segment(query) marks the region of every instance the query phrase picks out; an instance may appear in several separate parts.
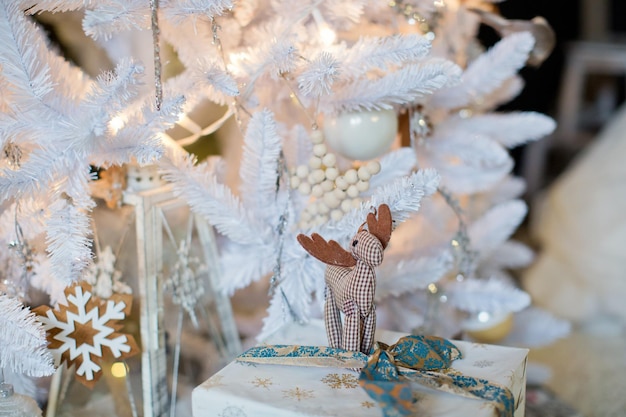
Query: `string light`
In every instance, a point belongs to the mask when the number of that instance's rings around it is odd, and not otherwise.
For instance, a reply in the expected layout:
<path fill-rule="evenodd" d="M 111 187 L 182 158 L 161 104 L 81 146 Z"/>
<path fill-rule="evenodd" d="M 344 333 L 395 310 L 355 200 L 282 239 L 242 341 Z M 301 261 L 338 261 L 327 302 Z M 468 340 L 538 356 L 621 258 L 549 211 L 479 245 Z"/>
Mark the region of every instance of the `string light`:
<path fill-rule="evenodd" d="M 112 133 L 115 134 L 122 128 L 124 127 L 125 123 L 124 118 L 119 115 L 114 117 L 109 121 L 108 126 Z"/>
<path fill-rule="evenodd" d="M 335 31 L 326 23 L 321 14 L 319 10 L 316 7 L 312 12 L 312 16 L 316 23 L 318 27 L 319 33 L 319 38 L 322 44 L 326 46 L 330 46 L 336 41 L 337 35 Z"/>
<path fill-rule="evenodd" d="M 111 369 L 111 375 L 117 378 L 122 378 L 126 377 L 127 373 L 127 368 L 125 363 L 121 362 L 116 362 L 112 364 Z"/>

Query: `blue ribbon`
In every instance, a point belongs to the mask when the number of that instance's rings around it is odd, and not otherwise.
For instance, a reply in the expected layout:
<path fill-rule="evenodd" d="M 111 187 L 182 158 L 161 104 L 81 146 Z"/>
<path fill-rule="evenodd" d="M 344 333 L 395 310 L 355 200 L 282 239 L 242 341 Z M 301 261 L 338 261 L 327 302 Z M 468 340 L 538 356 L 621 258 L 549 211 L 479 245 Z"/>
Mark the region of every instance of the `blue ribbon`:
<path fill-rule="evenodd" d="M 238 357 L 237 361 L 273 364 L 354 368 L 362 368 L 359 378 L 359 384 L 382 408 L 385 417 L 400 416 L 408 416 L 413 412 L 415 401 L 413 394 L 412 385 L 417 384 L 462 396 L 490 402 L 494 405 L 500 417 L 512 417 L 514 410 L 514 397 L 509 389 L 479 378 L 447 372 L 453 361 L 462 357 L 461 352 L 453 343 L 441 338 L 429 336 L 405 336 L 392 346 L 377 342 L 370 357 L 362 353 L 321 346 L 270 345 L 251 348 Z"/>

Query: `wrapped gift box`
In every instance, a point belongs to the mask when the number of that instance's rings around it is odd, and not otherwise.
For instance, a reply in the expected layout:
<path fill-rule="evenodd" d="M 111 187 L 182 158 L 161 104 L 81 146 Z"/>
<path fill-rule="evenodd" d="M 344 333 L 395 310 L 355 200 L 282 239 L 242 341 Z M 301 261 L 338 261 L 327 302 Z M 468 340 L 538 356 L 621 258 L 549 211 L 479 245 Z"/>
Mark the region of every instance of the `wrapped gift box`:
<path fill-rule="evenodd" d="M 358 373 L 349 369 L 242 363 L 234 361 L 195 389 L 192 395 L 193 417 L 211 417 L 216 416 L 245 417 L 260 416 L 283 417 L 305 416 L 382 417 L 382 411 L 378 406 L 358 384 Z M 452 369 L 466 375 L 485 379 L 510 389 L 515 399 L 515 417 L 523 417 L 525 405 L 526 365 L 528 350 L 458 341 L 454 341 L 464 358 L 454 361 Z M 491 404 L 423 387 L 417 393 L 417 415 L 458 417 L 474 416 L 495 417 L 497 413 Z M 322 321 L 314 321 L 304 326 L 294 324 L 286 327 L 266 341 L 267 344 L 315 345 L 326 345 L 325 331 Z M 389 344 L 395 343 L 403 334 L 385 331 L 377 331 L 376 340 Z"/>

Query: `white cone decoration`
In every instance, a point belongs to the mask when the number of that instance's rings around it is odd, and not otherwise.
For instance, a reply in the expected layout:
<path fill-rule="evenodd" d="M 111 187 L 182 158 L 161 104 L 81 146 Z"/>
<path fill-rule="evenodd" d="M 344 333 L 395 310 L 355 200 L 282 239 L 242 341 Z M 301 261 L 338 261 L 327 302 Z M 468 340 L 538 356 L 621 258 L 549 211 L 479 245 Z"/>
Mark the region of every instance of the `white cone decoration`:
<path fill-rule="evenodd" d="M 398 119 L 394 110 L 380 110 L 378 111 L 367 111 L 343 113 L 335 117 L 325 118 L 323 130 L 326 142 L 334 152 L 349 159 L 358 160 L 368 160 L 382 156 L 388 151 L 395 140 L 398 128 Z"/>

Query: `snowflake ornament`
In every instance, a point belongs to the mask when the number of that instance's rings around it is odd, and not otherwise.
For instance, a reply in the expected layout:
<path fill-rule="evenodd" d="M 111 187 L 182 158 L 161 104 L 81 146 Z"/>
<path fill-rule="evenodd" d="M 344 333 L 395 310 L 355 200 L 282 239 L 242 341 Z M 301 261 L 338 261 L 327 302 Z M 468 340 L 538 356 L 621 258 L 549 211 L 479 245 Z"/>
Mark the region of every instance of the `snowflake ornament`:
<path fill-rule="evenodd" d="M 189 244 L 183 239 L 177 251 L 178 258 L 169 277 L 165 283 L 165 291 L 172 291 L 172 299 L 173 303 L 182 307 L 186 310 L 190 317 L 195 328 L 198 328 L 198 324 L 195 309 L 197 302 L 201 299 L 205 292 L 202 280 L 202 276 L 207 270 L 206 265 L 200 263 L 199 259 L 195 257 L 190 257 Z"/>
<path fill-rule="evenodd" d="M 111 247 L 107 246 L 97 254 L 97 262 L 91 264 L 89 268 L 85 271 L 84 280 L 91 285 L 95 296 L 102 298 L 109 298 L 113 293 L 128 294 L 132 293 L 132 288 L 122 281 L 121 282 L 122 273 L 115 268 L 116 257 Z"/>
<path fill-rule="evenodd" d="M 60 304 L 54 309 L 47 306 L 41 306 L 33 310 L 39 317 L 47 334 L 48 341 L 57 365 L 64 362 L 69 366 L 76 364 L 76 378 L 87 387 L 92 388 L 100 377 L 102 369 L 99 363 L 109 360 L 126 358 L 138 353 L 139 349 L 133 337 L 129 335 L 116 332 L 122 327 L 117 322 L 125 319 L 130 312 L 132 303 L 132 296 L 116 294 L 107 299 L 101 299 L 93 295 L 92 288 L 89 284 L 84 282 L 68 287 L 65 291 L 67 304 Z"/>

